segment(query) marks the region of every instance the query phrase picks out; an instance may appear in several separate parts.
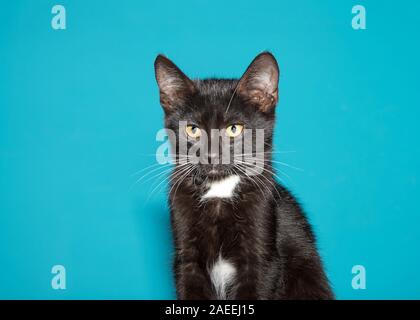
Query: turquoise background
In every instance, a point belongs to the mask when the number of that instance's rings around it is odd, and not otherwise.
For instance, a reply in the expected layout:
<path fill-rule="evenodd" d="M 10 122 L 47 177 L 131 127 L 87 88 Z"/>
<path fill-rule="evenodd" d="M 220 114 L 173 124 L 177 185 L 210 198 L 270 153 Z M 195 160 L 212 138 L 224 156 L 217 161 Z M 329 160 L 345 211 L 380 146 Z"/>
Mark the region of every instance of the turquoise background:
<path fill-rule="evenodd" d="M 137 185 L 135 172 L 155 163 L 156 133 L 163 125 L 153 70 L 154 57 L 159 53 L 167 54 L 191 77 L 239 77 L 256 54 L 267 49 L 275 54 L 281 67 L 280 98 L 275 139 L 279 160 L 304 170 L 281 166 L 285 183 L 298 197 L 308 213 L 319 239 L 319 247 L 336 294 L 339 299 L 420 299 L 419 213 L 418 209 L 419 175 L 418 121 L 420 114 L 418 79 L 420 73 L 418 31 L 420 1 L 203 1 L 0 1 L 0 298 L 72 299 L 77 298 L 175 299 L 171 270 L 171 240 L 164 182 L 152 192 L 160 180 L 143 178 Z M 367 30 L 356 31 L 351 28 L 352 6 L 363 3 L 367 10 Z M 65 265 L 67 273 L 67 290 L 51 289 L 51 267 L 57 264 Z M 67 30 L 52 30 L 51 7 L 61 3 L 67 10 Z M 364 265 L 367 273 L 367 290 L 352 290 L 352 265 Z"/>

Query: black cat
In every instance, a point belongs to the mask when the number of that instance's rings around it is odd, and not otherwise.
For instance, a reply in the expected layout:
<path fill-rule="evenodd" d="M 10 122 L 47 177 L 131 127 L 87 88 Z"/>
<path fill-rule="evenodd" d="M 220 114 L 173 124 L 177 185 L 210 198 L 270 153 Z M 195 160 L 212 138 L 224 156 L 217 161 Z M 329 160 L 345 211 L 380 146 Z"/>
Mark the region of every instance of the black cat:
<path fill-rule="evenodd" d="M 279 68 L 273 54 L 265 52 L 257 56 L 240 79 L 216 79 L 190 80 L 177 66 L 161 54 L 155 60 L 155 72 L 160 91 L 160 101 L 165 113 L 165 127 L 175 133 L 176 139 L 172 139 L 176 162 L 170 183 L 169 200 L 175 248 L 174 270 L 176 282 L 177 298 L 182 299 L 330 299 L 334 298 L 316 248 L 315 239 L 310 226 L 300 206 L 291 194 L 275 180 L 272 165 L 272 139 L 278 93 Z M 237 139 L 244 135 L 245 129 L 264 129 L 263 152 L 254 152 L 250 155 L 261 155 L 253 169 L 250 165 L 239 159 L 233 152 Z M 189 151 L 207 138 L 208 147 L 212 139 L 217 139 L 233 156 L 231 163 L 222 163 L 213 160 L 221 157 L 222 147 L 215 153 L 207 148 L 196 153 L 200 160 L 209 161 L 190 162 Z M 219 128 L 223 134 L 215 137 L 210 131 Z M 257 147 L 256 137 L 253 133 L 252 146 Z M 188 147 L 185 151 L 179 146 L 183 143 Z"/>

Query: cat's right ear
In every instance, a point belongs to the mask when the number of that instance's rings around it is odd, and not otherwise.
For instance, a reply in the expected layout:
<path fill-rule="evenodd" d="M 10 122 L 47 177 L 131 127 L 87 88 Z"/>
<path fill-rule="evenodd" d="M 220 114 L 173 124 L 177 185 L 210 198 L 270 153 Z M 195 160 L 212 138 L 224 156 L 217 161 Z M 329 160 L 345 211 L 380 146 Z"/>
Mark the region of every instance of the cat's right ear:
<path fill-rule="evenodd" d="M 169 59 L 162 55 L 158 55 L 155 61 L 155 74 L 160 92 L 160 102 L 165 111 L 172 111 L 176 106 L 181 104 L 191 95 L 195 92 L 195 87 L 192 81 Z"/>
<path fill-rule="evenodd" d="M 263 112 L 268 112 L 273 111 L 278 99 L 278 94 L 279 68 L 275 58 L 270 52 L 263 52 L 256 57 L 249 66 L 237 85 L 237 92 L 244 98 L 257 106 Z"/>

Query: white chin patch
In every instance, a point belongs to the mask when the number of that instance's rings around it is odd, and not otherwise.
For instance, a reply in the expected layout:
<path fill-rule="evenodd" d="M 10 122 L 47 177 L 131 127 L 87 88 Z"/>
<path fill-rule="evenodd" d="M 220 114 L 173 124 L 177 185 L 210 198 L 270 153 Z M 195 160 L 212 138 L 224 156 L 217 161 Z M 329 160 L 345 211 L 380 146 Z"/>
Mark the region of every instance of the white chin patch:
<path fill-rule="evenodd" d="M 222 180 L 213 182 L 209 185 L 209 187 L 208 191 L 204 194 L 202 198 L 204 199 L 211 198 L 229 198 L 233 196 L 233 193 L 235 188 L 239 182 L 241 178 L 237 175 L 232 175 Z"/>
<path fill-rule="evenodd" d="M 227 299 L 229 289 L 233 282 L 236 274 L 236 270 L 233 264 L 223 259 L 220 254 L 218 259 L 214 265 L 211 271 L 210 276 L 212 282 L 218 299 L 223 300 Z"/>

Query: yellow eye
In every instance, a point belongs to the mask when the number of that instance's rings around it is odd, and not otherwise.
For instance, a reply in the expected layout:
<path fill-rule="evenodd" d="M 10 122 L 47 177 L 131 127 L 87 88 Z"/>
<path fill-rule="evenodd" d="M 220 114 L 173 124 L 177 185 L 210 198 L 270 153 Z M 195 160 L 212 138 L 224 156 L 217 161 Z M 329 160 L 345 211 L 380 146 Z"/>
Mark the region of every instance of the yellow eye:
<path fill-rule="evenodd" d="M 226 129 L 226 135 L 232 138 L 238 137 L 243 131 L 244 126 L 240 124 L 231 124 L 233 125 L 229 125 Z"/>
<path fill-rule="evenodd" d="M 199 138 L 201 135 L 201 129 L 194 125 L 187 125 L 185 130 L 186 130 L 187 135 L 192 138 Z"/>

